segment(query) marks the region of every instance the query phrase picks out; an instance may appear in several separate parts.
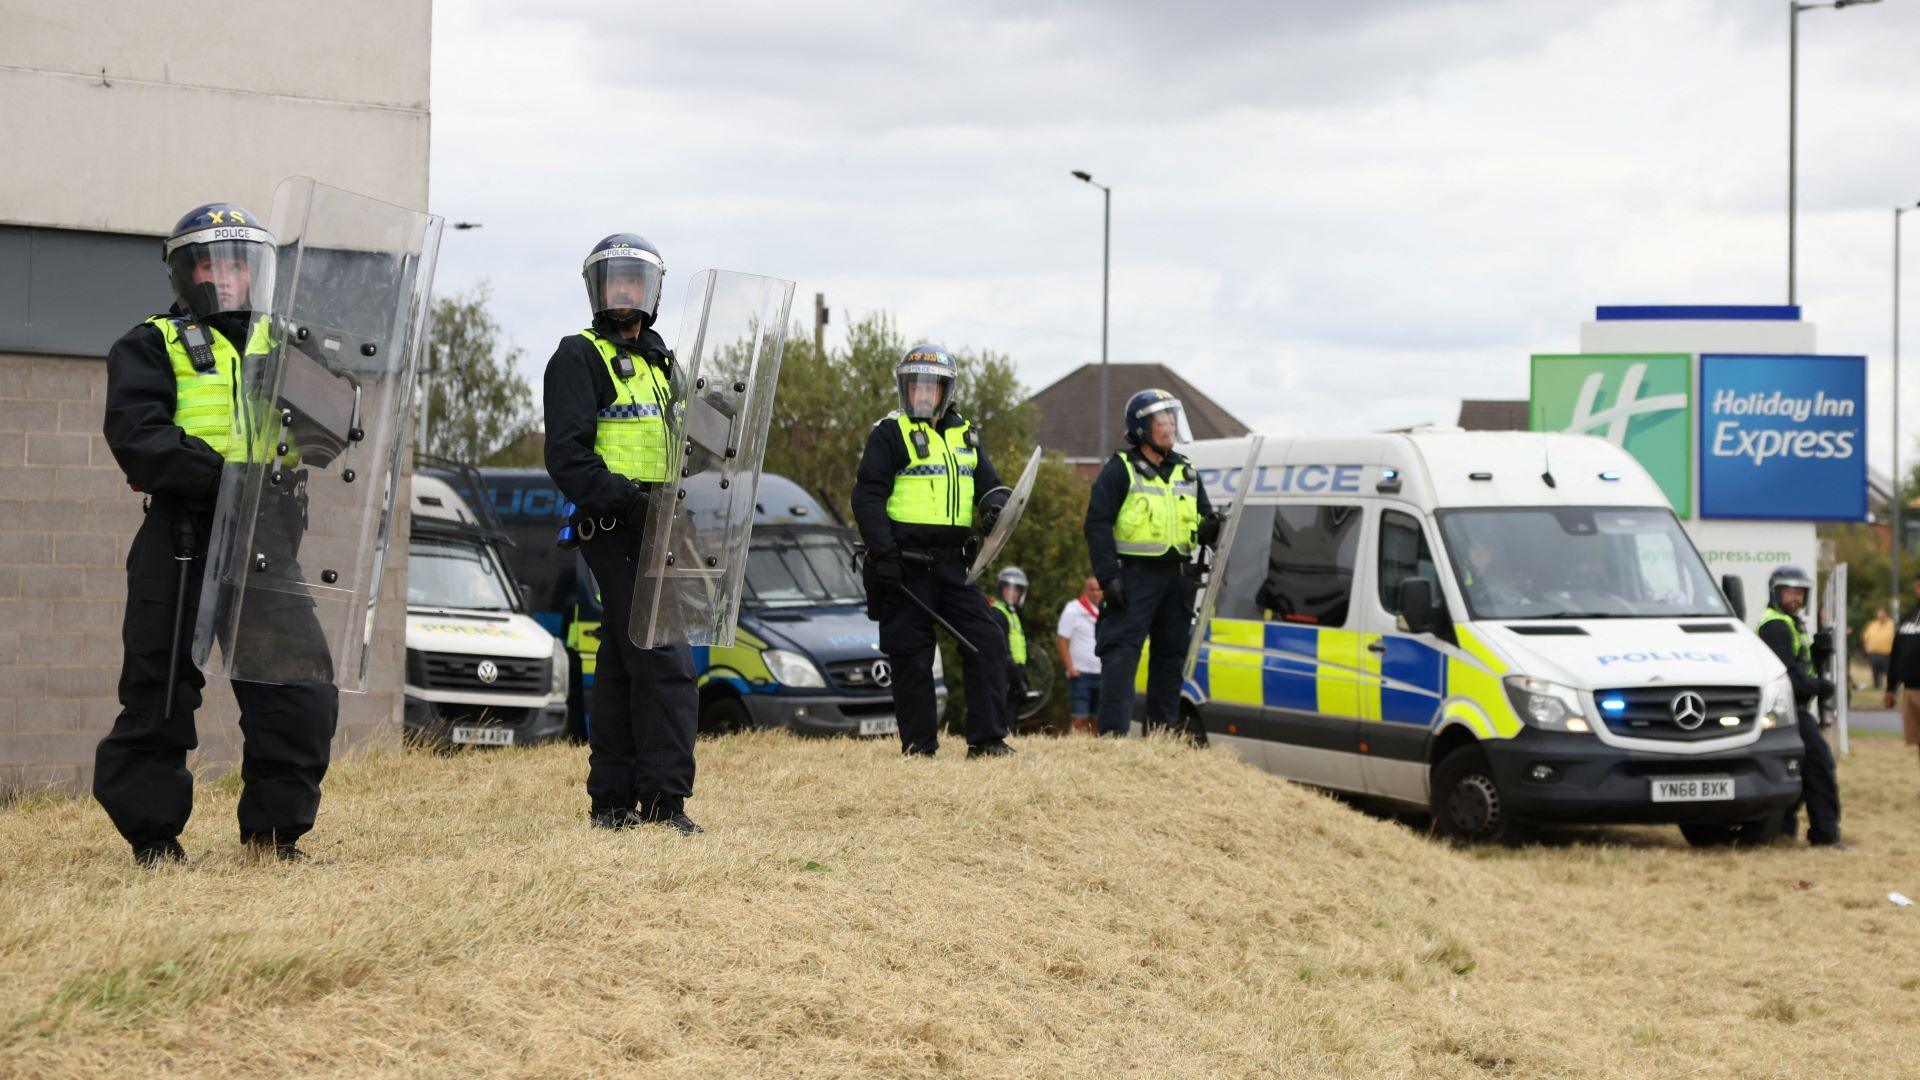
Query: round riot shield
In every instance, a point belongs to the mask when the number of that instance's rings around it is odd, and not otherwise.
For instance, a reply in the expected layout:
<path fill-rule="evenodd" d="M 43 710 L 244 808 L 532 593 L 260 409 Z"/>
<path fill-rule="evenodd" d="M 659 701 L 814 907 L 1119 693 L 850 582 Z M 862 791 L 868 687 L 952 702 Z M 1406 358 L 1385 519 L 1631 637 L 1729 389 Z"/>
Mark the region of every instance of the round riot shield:
<path fill-rule="evenodd" d="M 993 529 L 984 540 L 979 551 L 966 576 L 966 581 L 970 584 L 976 581 L 987 567 L 994 561 L 1005 546 L 1019 522 L 1029 499 L 1043 452 L 1037 446 L 1032 452 Z"/>
<path fill-rule="evenodd" d="M 730 646 L 733 642 L 755 509 L 757 488 L 795 283 L 756 275 L 710 270 L 695 276 L 690 285 L 675 357 L 675 403 L 669 414 L 669 482 L 650 486 L 629 630 L 631 640 L 643 649 L 672 644 Z"/>
<path fill-rule="evenodd" d="M 203 669 L 237 680 L 277 683 L 332 682 L 345 692 L 364 692 L 375 608 L 401 480 L 406 418 L 417 359 L 425 340 L 430 289 L 442 220 L 296 176 L 279 185 L 269 225 L 278 246 L 273 310 L 259 315 L 253 346 L 241 360 L 194 637 L 194 658 Z"/>

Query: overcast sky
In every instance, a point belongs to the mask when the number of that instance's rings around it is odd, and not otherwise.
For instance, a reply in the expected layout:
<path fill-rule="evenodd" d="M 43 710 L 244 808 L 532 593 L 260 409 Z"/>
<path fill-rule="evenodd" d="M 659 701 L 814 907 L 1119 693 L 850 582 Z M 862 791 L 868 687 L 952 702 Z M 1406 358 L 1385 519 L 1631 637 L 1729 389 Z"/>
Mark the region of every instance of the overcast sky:
<path fill-rule="evenodd" d="M 672 343 L 687 280 L 711 266 L 795 279 L 795 319 L 810 320 L 814 292 L 827 294 L 832 344 L 854 313 L 893 312 L 907 336 L 1010 353 L 1031 390 L 1099 357 L 1101 198 L 1068 172 L 1083 168 L 1113 187 L 1112 360 L 1170 364 L 1246 422 L 1267 430 L 1323 433 L 1455 420 L 1461 397 L 1526 397 L 1528 353 L 1572 349 L 1596 303 L 1784 303 L 1787 4 L 1778 0 L 1528 0 L 1206 3 L 952 2 L 619 4 L 598 0 L 443 0 L 434 7 L 432 209 L 485 227 L 445 235 L 436 289 L 448 293 L 487 278 L 534 385 L 557 339 L 588 321 L 578 262 L 602 234 L 636 230 L 662 249 L 670 271 L 662 325 Z M 1875 462 L 1884 468 L 1890 345 L 1891 206 L 1920 199 L 1920 0 L 1801 16 L 1800 299 L 1825 351 L 1871 357 Z M 1920 355 L 1920 257 L 1909 264 L 1910 355 Z M 1909 219 L 1909 251 L 1920 250 L 1919 213 Z"/>

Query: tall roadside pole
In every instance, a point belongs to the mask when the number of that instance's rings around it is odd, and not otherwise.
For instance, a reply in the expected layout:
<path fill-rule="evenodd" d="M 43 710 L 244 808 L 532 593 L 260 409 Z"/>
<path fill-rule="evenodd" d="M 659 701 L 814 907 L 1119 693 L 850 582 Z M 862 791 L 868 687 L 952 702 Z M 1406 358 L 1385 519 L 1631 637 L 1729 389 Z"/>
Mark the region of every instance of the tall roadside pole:
<path fill-rule="evenodd" d="M 1790 19 L 1789 62 L 1789 113 L 1788 244 L 1787 303 L 1797 304 L 1796 274 L 1797 239 L 1796 232 L 1797 198 L 1797 90 L 1798 18 L 1803 11 L 1825 8 L 1840 10 L 1853 6 L 1876 3 L 1881 0 L 1830 0 L 1810 3 L 1799 0 L 1789 0 Z"/>
<path fill-rule="evenodd" d="M 1890 549 L 1891 553 L 1890 613 L 1897 623 L 1900 617 L 1902 597 L 1901 568 L 1904 543 L 1904 511 L 1903 478 L 1901 470 L 1900 403 L 1901 218 L 1907 212 L 1920 208 L 1920 202 L 1912 206 L 1894 207 L 1893 212 L 1892 372 L 1892 418 L 1891 535 Z"/>
<path fill-rule="evenodd" d="M 828 311 L 824 298 L 824 293 L 816 292 L 814 310 L 814 343 L 816 356 L 824 357 L 824 330 L 829 320 Z"/>
<path fill-rule="evenodd" d="M 1104 462 L 1110 449 L 1111 417 L 1108 355 L 1110 267 L 1111 187 L 1096 182 L 1087 171 L 1075 170 L 1071 172 L 1075 178 L 1099 188 L 1103 193 L 1103 259 L 1101 353 L 1099 422 L 1098 426 L 1099 438 L 1098 446 L 1099 460 Z"/>

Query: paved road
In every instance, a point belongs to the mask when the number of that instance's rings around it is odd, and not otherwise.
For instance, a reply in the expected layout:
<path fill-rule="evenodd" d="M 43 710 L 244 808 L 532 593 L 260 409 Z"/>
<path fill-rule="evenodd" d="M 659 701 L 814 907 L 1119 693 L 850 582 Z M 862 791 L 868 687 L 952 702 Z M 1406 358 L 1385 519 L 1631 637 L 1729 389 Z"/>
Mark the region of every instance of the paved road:
<path fill-rule="evenodd" d="M 1866 710 L 1855 708 L 1849 712 L 1849 731 L 1854 732 L 1883 732 L 1898 735 L 1903 730 L 1898 712 L 1890 710 Z"/>

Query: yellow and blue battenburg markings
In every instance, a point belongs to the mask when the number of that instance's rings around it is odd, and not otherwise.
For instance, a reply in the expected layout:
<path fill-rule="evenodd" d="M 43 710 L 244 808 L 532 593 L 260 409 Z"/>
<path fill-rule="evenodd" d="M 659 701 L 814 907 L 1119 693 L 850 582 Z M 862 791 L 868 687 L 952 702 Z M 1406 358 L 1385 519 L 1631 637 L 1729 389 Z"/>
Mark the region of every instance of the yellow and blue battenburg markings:
<path fill-rule="evenodd" d="M 1455 626 L 1459 649 L 1417 638 L 1256 620 L 1215 619 L 1183 694 L 1192 702 L 1281 710 L 1350 719 L 1433 728 L 1452 718 L 1466 724 L 1481 738 L 1509 738 L 1521 728 L 1501 683 L 1508 666 L 1462 623 Z M 1143 657 L 1136 683 L 1143 691 L 1147 667 Z"/>

